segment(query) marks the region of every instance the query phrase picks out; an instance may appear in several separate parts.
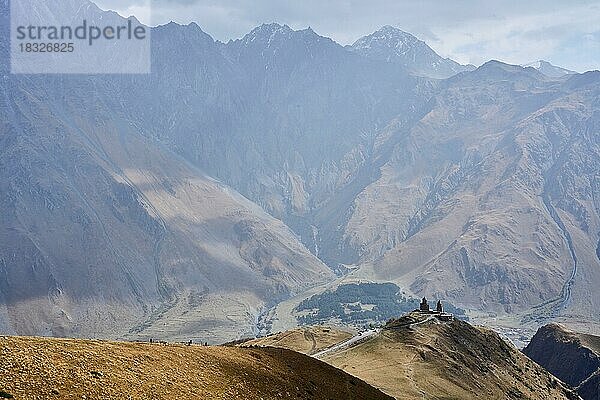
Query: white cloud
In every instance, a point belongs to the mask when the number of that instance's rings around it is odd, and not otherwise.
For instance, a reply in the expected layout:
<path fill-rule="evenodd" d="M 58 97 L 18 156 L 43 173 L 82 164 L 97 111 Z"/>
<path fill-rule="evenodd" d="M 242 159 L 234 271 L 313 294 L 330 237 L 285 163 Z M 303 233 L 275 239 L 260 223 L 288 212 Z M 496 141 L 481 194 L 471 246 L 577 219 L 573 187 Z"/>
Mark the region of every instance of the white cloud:
<path fill-rule="evenodd" d="M 552 59 L 561 56 L 556 53 L 563 43 L 579 36 L 582 41 L 593 41 L 598 39 L 592 33 L 588 33 L 588 29 L 593 29 L 600 20 L 600 8 L 587 6 L 580 6 L 565 10 L 557 10 L 536 15 L 514 16 L 495 19 L 479 19 L 466 22 L 462 28 L 446 27 L 431 28 L 435 35 L 440 40 L 431 43 L 441 54 L 450 56 L 460 61 L 480 64 L 490 59 L 494 58 L 513 63 L 520 63 L 542 59 Z M 572 60 L 571 67 L 576 68 L 577 60 Z"/>

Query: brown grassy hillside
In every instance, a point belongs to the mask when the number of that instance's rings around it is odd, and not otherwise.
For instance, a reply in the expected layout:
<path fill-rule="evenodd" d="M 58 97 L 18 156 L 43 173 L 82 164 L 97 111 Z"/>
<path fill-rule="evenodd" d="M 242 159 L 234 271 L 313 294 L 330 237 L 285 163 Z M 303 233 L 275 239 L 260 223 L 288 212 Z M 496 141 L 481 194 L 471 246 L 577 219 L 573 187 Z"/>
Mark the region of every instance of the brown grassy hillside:
<path fill-rule="evenodd" d="M 94 341 L 14 337 L 0 337 L 0 393 L 10 394 L 16 399 L 215 399 L 341 399 L 389 399 L 389 397 L 356 378 L 320 361 L 286 349 L 260 348 L 211 347 Z"/>
<path fill-rule="evenodd" d="M 414 312 L 397 320 L 389 322 L 381 332 L 347 347 L 335 348 L 319 358 L 356 376 L 398 399 L 549 399 L 577 399 L 578 397 L 559 380 L 504 341 L 494 331 L 476 327 L 461 321 L 445 323 Z M 318 344 L 324 342 L 331 334 L 324 335 L 320 327 L 298 329 L 246 343 L 255 345 L 278 346 L 303 351 L 307 346 L 300 333 L 304 330 L 311 330 Z M 331 339 L 325 348 L 335 344 Z M 345 341 L 341 337 L 337 342 Z"/>
<path fill-rule="evenodd" d="M 435 319 L 419 323 L 424 319 L 417 314 L 406 317 L 388 325 L 380 334 L 355 346 L 325 355 L 324 361 L 343 369 L 389 394 L 402 399 L 549 399 L 559 399 L 578 398 L 557 379 L 504 341 L 494 331 L 474 327 L 465 322 L 455 320 L 449 323 L 441 323 Z"/>

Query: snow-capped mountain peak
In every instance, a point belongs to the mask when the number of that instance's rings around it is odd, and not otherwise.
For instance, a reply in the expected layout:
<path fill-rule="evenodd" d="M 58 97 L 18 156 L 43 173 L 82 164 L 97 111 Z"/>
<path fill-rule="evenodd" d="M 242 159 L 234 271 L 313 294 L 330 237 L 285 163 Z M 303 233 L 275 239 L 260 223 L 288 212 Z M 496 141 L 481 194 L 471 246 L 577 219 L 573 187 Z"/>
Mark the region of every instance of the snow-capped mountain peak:
<path fill-rule="evenodd" d="M 572 74 L 576 74 L 576 72 L 571 70 L 566 69 L 558 66 L 556 66 L 547 61 L 543 60 L 540 60 L 523 65 L 523 67 L 530 67 L 535 69 L 539 71 L 543 74 L 549 77 L 558 78 L 563 76 Z"/>
<path fill-rule="evenodd" d="M 424 42 L 413 35 L 395 27 L 387 25 L 372 33 L 357 40 L 352 46 L 347 46 L 350 50 L 367 57 L 399 64 L 405 67 L 417 75 L 435 78 L 446 78 L 461 72 L 474 69 L 474 66 L 463 66 L 450 59 L 445 59 L 439 55 Z"/>
<path fill-rule="evenodd" d="M 397 28 L 387 25 L 370 35 L 360 38 L 351 47 L 356 50 L 365 50 L 384 47 L 395 50 L 398 52 L 403 53 L 409 50 L 413 47 L 421 44 L 425 45 L 426 44 L 412 35 Z"/>

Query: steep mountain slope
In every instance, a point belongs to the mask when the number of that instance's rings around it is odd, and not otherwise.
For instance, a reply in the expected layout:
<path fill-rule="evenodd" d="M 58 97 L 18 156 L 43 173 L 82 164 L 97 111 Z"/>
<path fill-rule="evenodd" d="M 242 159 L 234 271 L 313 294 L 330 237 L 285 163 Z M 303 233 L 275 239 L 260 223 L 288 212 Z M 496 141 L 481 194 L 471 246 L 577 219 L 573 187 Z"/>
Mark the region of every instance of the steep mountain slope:
<path fill-rule="evenodd" d="M 159 33 L 153 43 L 164 53 L 160 57 L 171 62 L 169 71 L 160 72 L 161 64 L 156 62 L 157 76 L 177 77 L 179 85 L 163 96 L 152 96 L 175 82 L 166 79 L 151 93 L 152 81 L 148 77 L 22 76 L 2 75 L 0 103 L 0 158 L 2 222 L 0 226 L 0 328 L 7 333 L 117 337 L 123 336 L 184 338 L 195 337 L 211 341 L 223 341 L 254 333 L 256 318 L 263 307 L 303 289 L 330 280 L 330 270 L 305 249 L 287 227 L 226 186 L 211 179 L 153 139 L 152 134 L 170 122 L 167 105 L 176 97 L 181 111 L 186 110 L 186 86 L 191 84 L 189 92 L 224 86 L 225 79 L 207 83 L 210 74 L 216 78 L 228 65 L 211 38 L 194 25 L 158 28 L 172 31 L 171 39 L 195 43 L 188 48 L 188 56 L 215 55 L 211 63 L 195 63 L 191 71 L 173 71 L 184 66 L 164 52 L 179 50 L 165 46 Z M 212 98 L 204 94 L 199 113 L 212 118 L 207 104 L 232 98 L 218 93 Z M 150 112 L 162 123 L 152 127 L 153 118 L 140 125 L 128 115 L 142 117 Z M 8 57 L 2 59 L 3 72 L 7 67 Z"/>
<path fill-rule="evenodd" d="M 536 71 L 491 61 L 474 72 L 461 74 L 446 81 L 420 120 L 415 123 L 394 122 L 380 135 L 374 158 L 380 161 L 378 178 L 361 190 L 343 218 L 333 221 L 342 238 L 341 243 L 357 256 L 349 262 L 363 267 L 353 277 L 395 281 L 419 295 L 447 299 L 456 305 L 502 313 L 515 313 L 543 303 L 536 315 L 550 317 L 562 314 L 585 318 L 597 318 L 598 298 L 593 295 L 592 282 L 599 282 L 599 261 L 596 252 L 600 229 L 597 177 L 600 164 L 600 146 L 598 140 L 598 96 L 600 92 L 600 74 L 576 75 L 564 84 L 549 80 Z"/>
<path fill-rule="evenodd" d="M 109 111 L 93 100 L 84 107 L 95 111 L 80 119 L 68 104 L 43 106 L 42 96 L 52 96 L 43 89 L 20 90 L 17 79 L 0 100 L 2 119 L 0 160 L 2 203 L 2 272 L 0 282 L 5 330 L 30 334 L 117 336 L 129 333 L 135 335 L 165 335 L 172 338 L 206 334 L 206 340 L 227 340 L 252 332 L 256 317 L 265 304 L 329 279 L 332 274 L 329 269 L 305 249 L 287 227 L 229 188 L 209 178 L 170 152 L 153 144 L 138 133 L 137 129 L 113 118 Z M 81 80 L 81 90 L 89 89 L 89 82 Z M 161 333 L 151 330 L 157 323 Z"/>
<path fill-rule="evenodd" d="M 383 391 L 398 398 L 458 398 L 465 399 L 482 397 L 492 399 L 577 399 L 577 395 L 573 393 L 562 383 L 507 344 L 494 332 L 473 327 L 465 322 L 439 323 L 435 320 L 423 322 L 422 318 L 410 316 L 391 323 L 378 335 L 354 346 L 325 355 L 323 360 L 369 382 Z"/>
<path fill-rule="evenodd" d="M 398 399 L 447 398 L 469 399 L 474 398 L 499 399 L 578 399 L 576 395 L 557 379 L 502 340 L 496 333 L 483 328 L 475 328 L 467 323 L 456 320 L 452 322 L 441 322 L 429 316 L 417 313 L 412 313 L 399 319 L 390 321 L 382 331 L 373 335 L 365 334 L 363 338 L 346 345 L 334 346 L 317 357 L 354 375 Z M 280 341 L 273 337 L 249 342 L 243 345 L 274 346 L 301 350 L 297 342 Z M 318 333 L 314 339 L 320 344 L 329 333 Z"/>
<path fill-rule="evenodd" d="M 399 112 L 414 113 L 435 87 L 427 80 L 410 76 L 404 69 L 384 62 L 371 60 L 349 52 L 331 40 L 320 36 L 311 30 L 293 31 L 289 27 L 273 24 L 260 26 L 241 39 L 224 44 L 216 43 L 195 25 L 185 27 L 171 24 L 153 30 L 153 72 L 151 76 L 117 81 L 111 87 L 122 101 L 110 106 L 123 111 L 123 117 L 143 127 L 145 134 L 159 140 L 213 176 L 228 184 L 292 227 L 314 253 L 318 252 L 320 237 L 311 213 L 356 177 L 359 170 L 371 154 L 376 132 Z M 337 244 L 329 242 L 322 246 L 327 252 L 319 255 L 334 265 L 338 262 L 330 252 Z"/>
<path fill-rule="evenodd" d="M 557 324 L 550 324 L 540 328 L 534 336 L 529 344 L 523 351 L 528 356 L 563 381 L 576 388 L 581 397 L 586 400 L 596 400 L 600 398 L 600 382 L 599 378 L 600 372 L 600 337 L 591 335 L 581 334 L 568 330 Z"/>
<path fill-rule="evenodd" d="M 0 394 L 7 393 L 17 399 L 70 398 L 104 399 L 109 398 L 194 399 L 273 399 L 283 397 L 309 399 L 392 399 L 360 380 L 322 362 L 295 352 L 279 349 L 251 349 L 134 343 L 126 343 L 29 338 L 0 338 Z"/>
<path fill-rule="evenodd" d="M 389 62 L 403 66 L 417 75 L 440 79 L 448 78 L 461 72 L 475 70 L 473 65 L 462 65 L 448 58 L 444 59 L 440 56 L 425 43 L 408 33 L 391 26 L 384 26 L 380 30 L 359 39 L 348 48 L 352 51 L 370 58 Z"/>

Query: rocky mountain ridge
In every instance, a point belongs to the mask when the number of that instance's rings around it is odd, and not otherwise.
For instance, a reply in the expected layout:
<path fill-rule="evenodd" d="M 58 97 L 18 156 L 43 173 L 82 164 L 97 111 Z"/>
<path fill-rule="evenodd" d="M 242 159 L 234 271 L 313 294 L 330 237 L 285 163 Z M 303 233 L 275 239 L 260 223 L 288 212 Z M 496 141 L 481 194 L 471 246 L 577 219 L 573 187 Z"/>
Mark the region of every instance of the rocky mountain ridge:
<path fill-rule="evenodd" d="M 417 75 L 440 79 L 448 78 L 461 72 L 477 69 L 472 65 L 462 65 L 448 58 L 442 58 L 424 42 L 410 34 L 392 26 L 385 26 L 375 32 L 359 39 L 348 48 L 352 51 L 370 58 L 382 60 L 403 66 Z"/>

